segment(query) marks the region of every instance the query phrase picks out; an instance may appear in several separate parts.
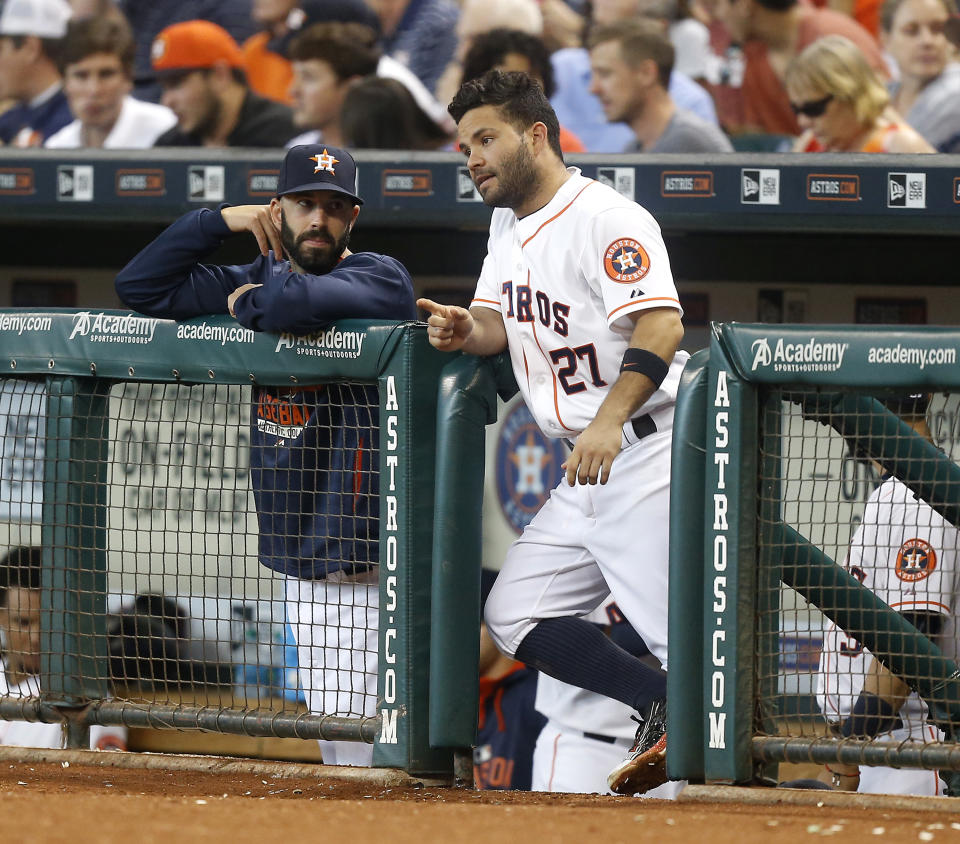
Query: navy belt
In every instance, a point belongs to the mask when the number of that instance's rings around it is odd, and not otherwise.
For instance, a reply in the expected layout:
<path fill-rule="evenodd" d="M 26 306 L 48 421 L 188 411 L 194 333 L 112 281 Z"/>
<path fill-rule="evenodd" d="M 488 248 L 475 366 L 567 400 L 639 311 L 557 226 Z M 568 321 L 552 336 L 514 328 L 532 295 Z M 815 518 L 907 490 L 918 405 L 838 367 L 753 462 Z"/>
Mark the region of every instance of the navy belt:
<path fill-rule="evenodd" d="M 650 414 L 645 414 L 631 420 L 632 427 L 638 439 L 638 440 L 657 432 L 656 425 Z"/>
<path fill-rule="evenodd" d="M 618 742 L 618 738 L 605 735 L 588 732 L 583 732 L 583 737 L 593 740 L 609 744 L 614 744 Z"/>
<path fill-rule="evenodd" d="M 629 421 L 638 441 L 658 431 L 656 425 L 650 414 L 644 414 Z M 574 448 L 574 441 L 567 439 L 563 439 L 571 450 Z"/>

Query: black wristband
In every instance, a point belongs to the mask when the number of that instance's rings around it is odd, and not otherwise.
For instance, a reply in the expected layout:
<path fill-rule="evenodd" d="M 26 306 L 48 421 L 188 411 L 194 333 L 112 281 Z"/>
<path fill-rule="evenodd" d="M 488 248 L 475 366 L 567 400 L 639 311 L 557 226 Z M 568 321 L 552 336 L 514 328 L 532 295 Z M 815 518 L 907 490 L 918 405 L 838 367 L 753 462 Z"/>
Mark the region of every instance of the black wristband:
<path fill-rule="evenodd" d="M 873 737 L 881 733 L 888 732 L 902 725 L 902 721 L 898 716 L 896 710 L 884 699 L 869 692 L 861 692 L 850 715 L 841 725 L 841 736 L 846 737 Z"/>
<path fill-rule="evenodd" d="M 658 388 L 669 372 L 669 364 L 653 352 L 644 349 L 629 347 L 623 355 L 620 372 L 628 371 L 646 375 Z"/>

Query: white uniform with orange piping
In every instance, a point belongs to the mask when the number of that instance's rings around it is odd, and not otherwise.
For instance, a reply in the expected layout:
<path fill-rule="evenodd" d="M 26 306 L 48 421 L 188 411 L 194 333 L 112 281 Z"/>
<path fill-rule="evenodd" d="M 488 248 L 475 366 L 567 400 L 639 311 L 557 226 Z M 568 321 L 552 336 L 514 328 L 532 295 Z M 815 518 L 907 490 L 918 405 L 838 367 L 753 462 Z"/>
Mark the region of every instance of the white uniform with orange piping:
<path fill-rule="evenodd" d="M 528 407 L 546 436 L 573 441 L 592 420 L 615 380 L 634 327 L 627 314 L 663 305 L 681 310 L 659 226 L 647 210 L 570 167 L 571 176 L 546 206 L 519 220 L 508 207 L 493 210 L 487 253 L 472 305 L 498 310 L 504 320 L 515 377 Z M 688 355 L 678 351 L 661 386 L 635 414 L 644 425 L 624 425 L 623 446 L 606 485 L 569 485 L 563 480 L 509 552 L 488 604 L 487 621 L 497 645 L 510 655 L 533 626 L 542 618 L 586 614 L 612 593 L 623 612 L 661 662 L 666 665 L 666 641 L 670 450 L 673 409 L 680 376 Z"/>
<path fill-rule="evenodd" d="M 943 628 L 934 640 L 949 657 L 956 653 L 956 620 L 960 591 L 957 586 L 960 533 L 895 477 L 888 476 L 867 500 L 862 520 L 851 541 L 845 564 L 852 575 L 898 612 L 927 612 L 943 616 Z M 829 722 L 842 722 L 850 713 L 864 685 L 864 677 L 873 657 L 870 652 L 836 625 L 828 622 L 818 673 L 818 703 Z M 859 791 L 869 793 L 940 795 L 943 790 L 936 771 L 862 766 Z M 927 704 L 913 691 L 898 712 L 904 726 L 876 737 L 878 741 L 915 742 L 942 742 L 942 733 L 927 721 Z"/>

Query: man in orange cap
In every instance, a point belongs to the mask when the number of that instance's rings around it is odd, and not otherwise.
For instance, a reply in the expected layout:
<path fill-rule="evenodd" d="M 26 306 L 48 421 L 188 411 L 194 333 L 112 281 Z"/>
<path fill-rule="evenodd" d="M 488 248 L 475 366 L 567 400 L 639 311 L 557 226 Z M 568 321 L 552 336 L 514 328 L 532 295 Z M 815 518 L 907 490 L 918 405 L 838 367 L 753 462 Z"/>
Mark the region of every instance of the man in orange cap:
<path fill-rule="evenodd" d="M 173 110 L 179 124 L 158 139 L 157 146 L 220 146 L 281 147 L 296 134 L 290 108 L 257 95 L 248 88 L 240 48 L 227 31 L 210 21 L 194 20 L 172 25 L 159 33 L 152 46 L 152 65 L 163 90 L 161 102 Z"/>

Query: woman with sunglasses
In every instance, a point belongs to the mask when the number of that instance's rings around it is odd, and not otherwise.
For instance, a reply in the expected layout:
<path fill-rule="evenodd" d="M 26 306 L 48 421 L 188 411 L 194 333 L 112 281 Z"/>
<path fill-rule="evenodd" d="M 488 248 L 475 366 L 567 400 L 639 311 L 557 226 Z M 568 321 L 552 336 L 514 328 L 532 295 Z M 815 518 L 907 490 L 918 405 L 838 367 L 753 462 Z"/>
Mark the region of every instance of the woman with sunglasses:
<path fill-rule="evenodd" d="M 834 151 L 893 153 L 897 152 L 922 153 L 936 152 L 890 105 L 889 93 L 857 46 L 843 36 L 830 35 L 815 41 L 790 62 L 785 73 L 785 87 L 802 132 L 794 146 L 794 151 L 811 152 Z"/>
<path fill-rule="evenodd" d="M 896 62 L 899 72 L 899 80 L 891 85 L 892 103 L 917 131 L 940 152 L 960 153 L 960 65 L 954 61 L 953 47 L 948 36 L 951 27 L 958 23 L 952 0 L 886 0 L 881 9 L 881 40 L 888 53 Z"/>

